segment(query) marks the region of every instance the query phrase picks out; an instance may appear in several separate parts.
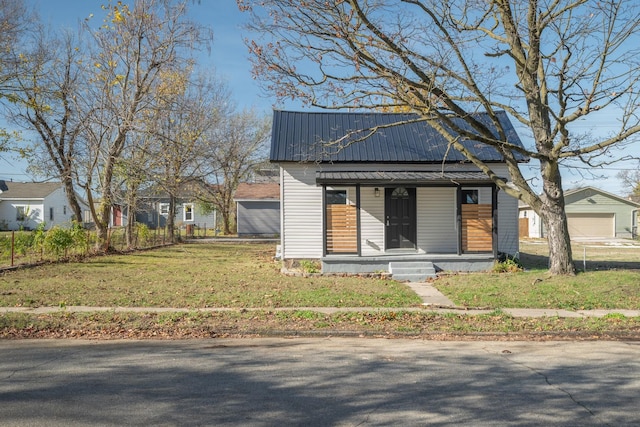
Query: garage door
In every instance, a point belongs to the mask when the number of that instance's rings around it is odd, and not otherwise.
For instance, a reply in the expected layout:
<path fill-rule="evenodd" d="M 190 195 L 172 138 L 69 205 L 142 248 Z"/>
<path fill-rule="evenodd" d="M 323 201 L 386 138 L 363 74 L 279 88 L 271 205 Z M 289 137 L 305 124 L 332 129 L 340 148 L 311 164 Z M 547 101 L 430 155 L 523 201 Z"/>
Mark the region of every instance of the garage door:
<path fill-rule="evenodd" d="M 576 238 L 587 237 L 591 238 L 595 237 L 610 238 L 615 237 L 615 222 L 613 213 L 589 213 L 585 214 L 571 213 L 567 214 L 569 233 L 571 238 Z"/>

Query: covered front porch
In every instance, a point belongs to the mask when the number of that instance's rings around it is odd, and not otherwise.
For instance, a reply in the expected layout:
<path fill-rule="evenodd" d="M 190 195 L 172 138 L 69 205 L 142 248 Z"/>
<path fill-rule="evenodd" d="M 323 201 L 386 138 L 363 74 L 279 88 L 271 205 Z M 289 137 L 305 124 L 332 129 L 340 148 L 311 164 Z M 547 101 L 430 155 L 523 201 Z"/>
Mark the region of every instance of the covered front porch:
<path fill-rule="evenodd" d="M 497 188 L 484 174 L 477 172 L 457 172 L 453 173 L 380 171 L 334 172 L 318 171 L 316 175 L 316 183 L 323 188 L 323 272 L 361 273 L 393 270 L 393 265 L 414 266 L 428 265 L 434 271 L 476 271 L 489 269 L 498 255 L 498 236 Z"/>

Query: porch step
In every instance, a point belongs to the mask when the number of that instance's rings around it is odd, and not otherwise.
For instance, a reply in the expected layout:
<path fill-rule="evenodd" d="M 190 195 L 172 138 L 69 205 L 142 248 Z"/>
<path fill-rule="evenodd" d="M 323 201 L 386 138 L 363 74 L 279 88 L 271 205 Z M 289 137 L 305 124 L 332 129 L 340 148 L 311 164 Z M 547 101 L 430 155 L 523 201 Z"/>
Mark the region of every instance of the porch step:
<path fill-rule="evenodd" d="M 402 262 L 389 262 L 389 270 L 394 280 L 413 282 L 423 282 L 430 278 L 437 278 L 435 268 L 432 262 L 424 261 L 404 261 Z"/>

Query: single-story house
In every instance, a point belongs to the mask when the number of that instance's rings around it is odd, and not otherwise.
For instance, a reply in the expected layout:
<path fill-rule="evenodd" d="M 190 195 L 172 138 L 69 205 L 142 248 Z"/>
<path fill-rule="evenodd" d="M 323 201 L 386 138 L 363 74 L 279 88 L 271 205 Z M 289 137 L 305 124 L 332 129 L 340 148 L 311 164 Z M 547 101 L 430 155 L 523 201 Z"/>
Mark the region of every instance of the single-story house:
<path fill-rule="evenodd" d="M 570 237 L 574 239 L 587 238 L 636 238 L 637 232 L 639 203 L 624 198 L 593 187 L 588 186 L 565 191 L 565 207 Z M 546 236 L 542 222 L 538 215 L 527 204 L 521 204 L 519 208 L 520 236 L 524 237 L 537 238 Z"/>
<path fill-rule="evenodd" d="M 355 113 L 274 111 L 270 161 L 280 165 L 281 237 L 281 256 L 286 265 L 300 259 L 321 260 L 322 272 L 391 272 L 396 279 L 421 280 L 439 270 L 459 271 L 484 270 L 490 268 L 501 253 L 514 255 L 518 252 L 518 201 L 500 191 L 491 180 L 460 153 L 452 148 L 438 132 L 415 115 L 396 113 Z M 494 148 L 469 140 L 462 143 L 501 177 L 508 180 L 509 174 L 502 155 Z M 510 143 L 523 146 L 506 114 L 501 112 L 498 119 Z M 478 115 L 478 119 L 494 132 L 495 128 L 486 115 Z M 517 155 L 519 162 L 528 160 Z"/>
<path fill-rule="evenodd" d="M 175 227 L 191 230 L 195 228 L 211 230 L 217 227 L 217 213 L 215 209 L 208 209 L 199 200 L 197 196 L 199 183 L 187 181 L 180 186 L 175 202 L 175 214 L 173 219 Z M 170 199 L 166 192 L 158 186 L 152 186 L 140 191 L 135 214 L 136 222 L 147 225 L 150 229 L 166 228 L 169 215 Z M 124 221 L 126 222 L 126 215 Z"/>
<path fill-rule="evenodd" d="M 234 197 L 236 204 L 236 220 L 238 236 L 274 236 L 280 234 L 280 185 L 276 182 L 262 182 L 260 183 L 240 183 L 237 188 Z"/>
<path fill-rule="evenodd" d="M 40 183 L 30 182 L 26 183 L 0 180 L 0 230 L 33 230 L 43 223 L 46 229 L 62 224 L 70 224 L 73 214 L 68 205 L 65 189 L 63 184 L 59 182 L 48 182 Z"/>
<path fill-rule="evenodd" d="M 216 229 L 217 219 L 216 211 L 205 211 L 195 198 L 191 197 L 183 197 L 176 199 L 176 210 L 174 218 L 174 222 L 175 226 L 180 228 L 195 227 L 202 229 Z M 169 198 L 165 196 L 151 196 L 147 195 L 140 198 L 136 214 L 136 221 L 153 229 L 166 227 L 169 214 Z"/>

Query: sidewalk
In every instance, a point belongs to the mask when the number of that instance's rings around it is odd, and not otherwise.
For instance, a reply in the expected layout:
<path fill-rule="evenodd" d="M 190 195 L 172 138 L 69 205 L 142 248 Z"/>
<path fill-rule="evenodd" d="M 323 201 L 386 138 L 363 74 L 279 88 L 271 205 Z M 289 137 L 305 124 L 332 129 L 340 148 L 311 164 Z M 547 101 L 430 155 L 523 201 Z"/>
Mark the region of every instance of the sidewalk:
<path fill-rule="evenodd" d="M 209 312 L 258 311 L 262 310 L 281 311 L 306 310 L 329 314 L 340 312 L 369 311 L 421 311 L 447 313 L 454 313 L 466 315 L 475 315 L 491 313 L 494 309 L 468 309 L 464 307 L 458 307 L 449 299 L 429 283 L 406 283 L 409 287 L 421 297 L 423 301 L 422 307 L 396 308 L 348 307 L 297 307 L 275 308 L 173 308 L 153 307 L 98 307 L 76 306 L 54 307 L 0 307 L 0 313 L 11 313 L 44 314 L 62 312 L 147 312 L 159 313 L 184 311 Z M 554 317 L 569 318 L 602 317 L 614 313 L 621 314 L 627 317 L 640 317 L 640 310 L 627 310 L 623 309 L 605 310 L 581 310 L 575 311 L 560 309 L 537 309 L 501 308 L 500 311 L 515 317 Z"/>

